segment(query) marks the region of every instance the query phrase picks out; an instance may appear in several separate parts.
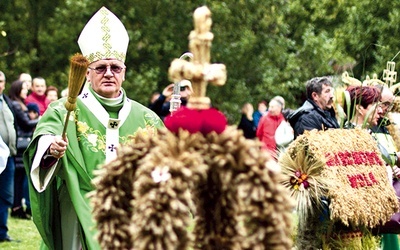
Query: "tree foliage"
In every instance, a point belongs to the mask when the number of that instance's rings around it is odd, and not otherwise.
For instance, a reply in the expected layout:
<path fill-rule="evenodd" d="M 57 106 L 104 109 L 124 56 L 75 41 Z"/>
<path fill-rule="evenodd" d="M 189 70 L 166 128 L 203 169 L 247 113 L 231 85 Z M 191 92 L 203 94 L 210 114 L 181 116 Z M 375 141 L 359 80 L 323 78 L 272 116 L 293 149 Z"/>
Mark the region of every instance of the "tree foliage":
<path fill-rule="evenodd" d="M 400 14 L 400 3 L 386 0 L 376 2 L 364 0 L 318 0 L 270 0 L 266 1 L 242 0 L 225 1 L 189 0 L 182 1 L 166 0 L 153 1 L 131 0 L 127 1 L 111 0 L 90 1 L 86 0 L 1 0 L 0 5 L 2 12 L 0 19 L 0 70 L 4 71 L 9 82 L 17 78 L 20 73 L 25 72 L 44 77 L 50 85 L 54 85 L 61 89 L 67 87 L 69 64 L 69 58 L 79 50 L 77 39 L 86 22 L 102 6 L 106 6 L 120 18 L 127 28 L 130 39 L 127 58 L 127 75 L 124 87 L 130 97 L 146 105 L 152 92 L 157 90 L 161 91 L 169 82 L 167 73 L 170 62 L 188 50 L 188 36 L 193 27 L 192 14 L 196 7 L 206 5 L 212 10 L 214 38 L 211 55 L 212 62 L 224 63 L 227 67 L 228 81 L 224 87 L 209 86 L 208 94 L 213 101 L 213 105 L 224 112 L 231 123 L 237 123 L 241 105 L 246 101 L 254 104 L 263 99 L 269 100 L 276 95 L 281 95 L 286 99 L 288 107 L 295 108 L 304 101 L 304 84 L 310 78 L 323 75 L 339 75 L 347 69 L 353 76 L 362 80 L 368 75 L 375 73 L 380 77 L 387 61 L 392 60 L 396 61 L 400 45 L 396 41 L 400 31 L 397 24 Z"/>

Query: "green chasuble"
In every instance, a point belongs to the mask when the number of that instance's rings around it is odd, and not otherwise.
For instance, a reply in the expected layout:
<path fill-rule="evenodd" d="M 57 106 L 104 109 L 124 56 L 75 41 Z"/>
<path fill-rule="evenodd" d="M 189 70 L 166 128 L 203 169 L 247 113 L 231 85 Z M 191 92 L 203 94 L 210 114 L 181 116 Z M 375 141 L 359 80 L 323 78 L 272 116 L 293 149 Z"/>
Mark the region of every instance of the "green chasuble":
<path fill-rule="evenodd" d="M 77 109 L 71 113 L 67 129 L 68 144 L 65 156 L 58 161 L 56 165 L 48 169 L 40 168 L 34 158 L 42 157 L 39 152 L 43 152 L 40 138 L 49 135 L 61 135 L 67 112 L 64 106 L 65 98 L 59 100 L 50 104 L 48 109 L 38 123 L 32 141 L 24 155 L 24 162 L 29 180 L 32 213 L 34 222 L 44 242 L 41 249 L 62 249 L 62 241 L 71 239 L 62 239 L 61 228 L 61 219 L 60 208 L 63 212 L 65 199 L 74 207 L 79 223 L 79 234 L 83 249 L 101 249 L 95 237 L 96 229 L 91 214 L 92 209 L 86 194 L 94 189 L 91 181 L 93 177 L 93 171 L 106 162 L 112 160 L 116 155 L 116 147 L 120 144 L 127 142 L 138 133 L 156 134 L 158 128 L 164 127 L 160 118 L 153 112 L 144 106 L 132 100 L 128 99 L 122 90 L 123 102 L 111 107 L 93 93 L 91 87 L 83 89 L 77 101 Z M 50 145 L 46 143 L 46 148 Z"/>

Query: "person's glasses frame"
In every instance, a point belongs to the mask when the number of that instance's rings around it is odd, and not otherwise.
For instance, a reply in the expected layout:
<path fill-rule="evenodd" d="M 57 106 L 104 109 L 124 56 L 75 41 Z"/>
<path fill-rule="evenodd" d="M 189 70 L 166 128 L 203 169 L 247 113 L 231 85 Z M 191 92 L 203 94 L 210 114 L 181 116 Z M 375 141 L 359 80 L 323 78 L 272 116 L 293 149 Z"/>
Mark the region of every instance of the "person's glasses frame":
<path fill-rule="evenodd" d="M 393 107 L 394 103 L 389 101 L 385 101 L 387 102 L 379 102 L 378 105 L 380 107 L 383 109 L 387 109 L 389 112 Z"/>
<path fill-rule="evenodd" d="M 88 68 L 95 71 L 98 74 L 103 74 L 108 70 L 106 69 L 110 68 L 111 72 L 114 73 L 118 74 L 122 72 L 123 69 L 125 69 L 125 67 L 117 66 L 119 65 L 101 65 L 94 68 L 90 67 L 88 67 Z"/>

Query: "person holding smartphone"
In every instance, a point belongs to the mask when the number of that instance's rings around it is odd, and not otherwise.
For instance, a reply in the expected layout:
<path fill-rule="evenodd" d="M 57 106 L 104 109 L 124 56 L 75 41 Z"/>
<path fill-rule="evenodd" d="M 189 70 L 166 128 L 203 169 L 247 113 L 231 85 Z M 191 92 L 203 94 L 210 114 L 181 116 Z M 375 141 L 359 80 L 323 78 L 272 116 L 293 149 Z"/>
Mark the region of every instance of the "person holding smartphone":
<path fill-rule="evenodd" d="M 163 121 L 165 119 L 164 118 L 170 114 L 170 102 L 173 92 L 174 87 L 174 83 L 172 83 L 167 86 L 164 89 L 157 99 L 152 103 L 148 107 L 155 112 Z M 180 83 L 180 96 L 181 104 L 182 106 L 186 106 L 187 102 L 193 91 L 191 82 L 187 80 L 182 80 Z"/>

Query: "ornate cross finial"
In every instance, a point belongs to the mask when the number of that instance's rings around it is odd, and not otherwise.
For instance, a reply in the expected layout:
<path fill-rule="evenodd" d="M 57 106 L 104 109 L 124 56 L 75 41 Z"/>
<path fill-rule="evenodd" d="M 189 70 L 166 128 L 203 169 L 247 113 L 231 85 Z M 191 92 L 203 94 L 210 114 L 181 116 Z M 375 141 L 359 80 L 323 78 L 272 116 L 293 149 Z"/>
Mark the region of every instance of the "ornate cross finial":
<path fill-rule="evenodd" d="M 390 61 L 388 62 L 387 63 L 387 67 L 383 72 L 383 79 L 388 86 L 391 87 L 396 81 L 397 76 L 397 72 L 395 70 L 395 62 L 391 61 Z"/>
<path fill-rule="evenodd" d="M 188 102 L 188 107 L 196 109 L 208 109 L 210 106 L 210 100 L 206 95 L 206 90 L 208 82 L 220 86 L 226 83 L 226 69 L 224 64 L 210 64 L 210 53 L 211 45 L 214 35 L 210 31 L 212 23 L 211 14 L 210 10 L 205 6 L 196 9 L 194 13 L 194 30 L 190 32 L 189 39 L 189 48 L 193 56 L 192 62 L 176 59 L 173 60 L 169 69 L 169 75 L 173 82 L 180 81 L 184 79 L 190 80 L 192 82 L 193 92 Z"/>

